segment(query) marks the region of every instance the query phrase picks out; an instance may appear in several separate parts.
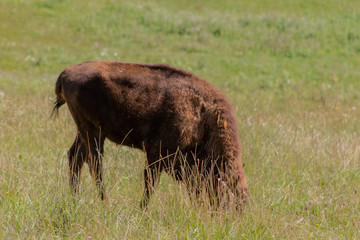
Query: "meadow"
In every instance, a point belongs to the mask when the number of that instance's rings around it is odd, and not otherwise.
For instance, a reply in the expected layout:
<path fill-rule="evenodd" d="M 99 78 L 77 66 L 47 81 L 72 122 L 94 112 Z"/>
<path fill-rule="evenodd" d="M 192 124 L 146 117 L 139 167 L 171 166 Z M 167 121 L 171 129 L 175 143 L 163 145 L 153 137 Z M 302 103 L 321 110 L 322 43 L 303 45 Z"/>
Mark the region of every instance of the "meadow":
<path fill-rule="evenodd" d="M 360 1 L 348 0 L 260 0 L 256 1 L 234 0 L 215 1 L 115 0 L 94 1 L 66 0 L 1 0 L 0 5 L 0 239 L 360 239 L 360 231 Z M 112 205 L 102 204 L 96 193 L 95 185 L 86 166 L 83 170 L 80 195 L 74 199 L 70 193 L 68 174 L 67 151 L 75 138 L 76 129 L 67 107 L 60 108 L 58 119 L 49 119 L 55 97 L 54 86 L 58 75 L 67 66 L 89 60 L 111 60 L 131 62 L 166 63 L 191 71 L 213 83 L 228 96 L 236 111 L 242 148 L 243 161 L 250 189 L 250 199 L 242 214 L 228 210 L 214 211 L 207 207 L 200 207 L 192 202 L 183 186 L 164 174 L 146 212 L 140 211 L 139 204 L 143 189 L 142 178 L 145 156 L 141 151 L 117 146 L 109 141 L 105 142 L 104 177 Z"/>

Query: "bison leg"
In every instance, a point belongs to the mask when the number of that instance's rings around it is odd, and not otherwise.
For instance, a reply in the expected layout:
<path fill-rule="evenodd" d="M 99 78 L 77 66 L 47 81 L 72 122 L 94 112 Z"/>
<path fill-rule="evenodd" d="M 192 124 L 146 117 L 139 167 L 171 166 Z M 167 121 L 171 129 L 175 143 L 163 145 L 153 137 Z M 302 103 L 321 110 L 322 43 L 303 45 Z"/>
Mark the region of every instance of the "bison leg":
<path fill-rule="evenodd" d="M 156 184 L 158 183 L 160 175 L 162 171 L 162 167 L 161 160 L 159 160 L 159 158 L 160 154 L 155 155 L 147 154 L 147 159 L 146 166 L 144 170 L 144 178 L 145 188 L 144 193 L 142 199 L 140 203 L 140 208 L 144 210 L 147 206 L 150 199 L 151 194 L 154 192 Z"/>
<path fill-rule="evenodd" d="M 100 196 L 102 201 L 106 200 L 105 199 L 105 188 L 103 183 L 102 174 L 102 167 L 103 147 L 105 138 L 101 137 L 91 137 L 90 134 L 87 138 L 88 144 L 88 154 L 87 165 L 88 163 L 90 173 L 94 179 Z"/>
<path fill-rule="evenodd" d="M 74 142 L 72 146 L 68 151 L 69 167 L 70 173 L 69 171 L 70 179 L 70 186 L 72 190 L 73 194 L 74 194 L 79 191 L 79 186 L 81 171 L 81 169 L 83 165 L 85 156 L 86 156 L 86 150 L 84 144 L 81 143 L 79 136 L 79 134 L 77 134 L 77 135 Z"/>

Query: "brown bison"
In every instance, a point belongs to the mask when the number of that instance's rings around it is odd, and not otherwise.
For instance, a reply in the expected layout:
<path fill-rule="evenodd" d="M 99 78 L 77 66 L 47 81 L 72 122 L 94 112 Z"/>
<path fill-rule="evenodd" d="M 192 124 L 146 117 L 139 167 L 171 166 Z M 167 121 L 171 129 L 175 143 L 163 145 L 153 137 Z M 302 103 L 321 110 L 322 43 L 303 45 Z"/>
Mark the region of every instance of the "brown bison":
<path fill-rule="evenodd" d="M 102 201 L 105 197 L 105 189 L 102 180 L 102 162 L 104 139 L 108 139 L 116 143 L 140 149 L 146 152 L 147 159 L 144 173 L 145 189 L 141 203 L 141 207 L 146 207 L 160 174 L 164 170 L 170 174 L 177 180 L 185 180 L 197 194 L 202 190 L 199 184 L 191 176 L 195 170 L 200 179 L 211 179 L 205 188 L 210 195 L 211 203 L 218 203 L 219 191 L 225 188 L 230 195 L 235 197 L 237 203 L 243 203 L 247 198 L 248 188 L 241 159 L 237 127 L 232 108 L 225 96 L 218 91 L 213 85 L 189 72 L 168 65 L 160 64 L 155 65 L 104 61 L 96 61 L 82 63 L 66 68 L 60 75 L 56 83 L 55 93 L 57 98 L 54 108 L 55 113 L 62 104 L 66 103 L 77 126 L 78 131 L 73 144 L 68 153 L 70 172 L 70 184 L 74 193 L 78 191 L 81 169 L 84 162 L 88 163 L 91 174 L 95 179 Z"/>

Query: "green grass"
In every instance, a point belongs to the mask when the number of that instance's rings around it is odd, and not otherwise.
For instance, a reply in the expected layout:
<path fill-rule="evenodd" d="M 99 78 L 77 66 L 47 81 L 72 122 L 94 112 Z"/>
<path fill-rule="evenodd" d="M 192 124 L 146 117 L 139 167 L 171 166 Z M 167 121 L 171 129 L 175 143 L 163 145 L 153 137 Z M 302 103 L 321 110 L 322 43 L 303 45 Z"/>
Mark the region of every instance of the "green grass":
<path fill-rule="evenodd" d="M 33 0 L 29 1 L 3 0 L 0 4 L 0 233 L 0 239 L 89 239 L 261 239 L 360 239 L 360 144 L 359 118 L 360 114 L 360 2 L 352 0 L 311 0 L 207 1 L 127 1 Z M 119 147 L 107 141 L 105 145 L 105 183 L 113 206 L 103 205 L 97 197 L 94 184 L 86 168 L 83 172 L 80 197 L 73 199 L 69 191 L 66 153 L 75 136 L 76 128 L 65 106 L 56 120 L 49 120 L 54 96 L 54 84 L 59 73 L 67 66 L 89 60 L 115 60 L 135 62 L 167 63 L 192 71 L 214 83 L 228 96 L 235 107 L 243 149 L 243 159 L 251 193 L 249 202 L 242 215 L 229 211 L 214 213 L 208 209 L 194 206 L 183 187 L 164 174 L 147 212 L 141 212 L 138 205 L 142 194 L 142 177 L 145 155 L 137 150 Z"/>

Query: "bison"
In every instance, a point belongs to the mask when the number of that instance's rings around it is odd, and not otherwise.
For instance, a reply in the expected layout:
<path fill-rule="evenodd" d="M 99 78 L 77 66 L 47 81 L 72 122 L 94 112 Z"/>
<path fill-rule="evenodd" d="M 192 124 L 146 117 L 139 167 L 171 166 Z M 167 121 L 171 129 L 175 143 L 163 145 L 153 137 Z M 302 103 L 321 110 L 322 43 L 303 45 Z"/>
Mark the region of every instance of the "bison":
<path fill-rule="evenodd" d="M 120 144 L 140 149 L 145 151 L 147 158 L 144 174 L 145 188 L 140 207 L 145 208 L 162 171 L 166 171 L 177 180 L 191 183 L 189 189 L 196 189 L 197 194 L 204 189 L 191 176 L 195 170 L 200 179 L 210 179 L 210 183 L 205 188 L 209 194 L 212 204 L 216 205 L 221 189 L 227 189 L 240 205 L 247 200 L 248 192 L 248 187 L 241 158 L 240 147 L 236 122 L 231 105 L 226 98 L 215 86 L 203 79 L 189 72 L 164 64 L 145 64 L 104 61 L 92 61 L 71 66 L 65 69 L 58 77 L 55 88 L 56 98 L 53 113 L 57 113 L 59 107 L 66 103 L 77 126 L 77 133 L 74 141 L 68 152 L 70 175 L 70 185 L 74 194 L 78 191 L 81 171 L 84 161 L 88 164 L 91 174 L 94 178 L 102 200 L 106 198 L 105 189 L 102 179 L 102 167 L 103 147 L 105 139 Z"/>

